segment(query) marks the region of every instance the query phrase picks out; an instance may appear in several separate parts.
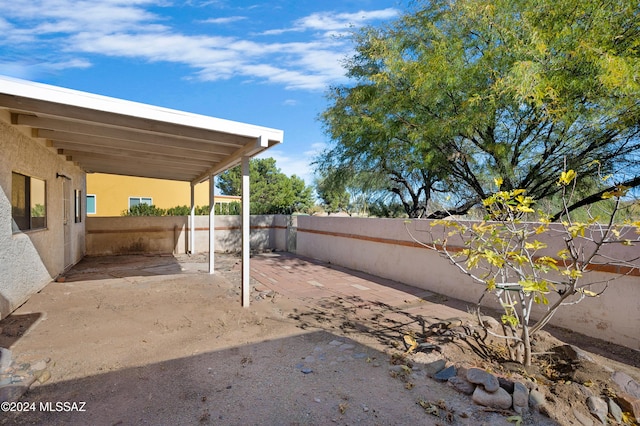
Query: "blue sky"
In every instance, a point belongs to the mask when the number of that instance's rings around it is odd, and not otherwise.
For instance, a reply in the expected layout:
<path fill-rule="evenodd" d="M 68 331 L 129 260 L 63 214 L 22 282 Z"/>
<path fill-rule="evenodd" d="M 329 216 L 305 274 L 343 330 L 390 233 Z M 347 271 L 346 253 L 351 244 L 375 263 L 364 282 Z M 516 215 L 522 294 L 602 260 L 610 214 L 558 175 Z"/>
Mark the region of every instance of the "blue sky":
<path fill-rule="evenodd" d="M 407 5 L 404 0 L 201 0 L 181 1 L 163 0 L 16 0 L 12 1 L 0 0 L 0 74 L 130 100 L 284 130 L 285 137 L 282 145 L 267 152 L 267 156 L 273 156 L 284 173 L 302 176 L 308 184 L 312 183 L 311 159 L 329 143 L 317 118 L 327 106 L 325 95 L 329 86 L 346 82 L 342 62 L 352 50 L 348 35 L 350 31 L 363 25 L 379 25 L 396 18 Z"/>

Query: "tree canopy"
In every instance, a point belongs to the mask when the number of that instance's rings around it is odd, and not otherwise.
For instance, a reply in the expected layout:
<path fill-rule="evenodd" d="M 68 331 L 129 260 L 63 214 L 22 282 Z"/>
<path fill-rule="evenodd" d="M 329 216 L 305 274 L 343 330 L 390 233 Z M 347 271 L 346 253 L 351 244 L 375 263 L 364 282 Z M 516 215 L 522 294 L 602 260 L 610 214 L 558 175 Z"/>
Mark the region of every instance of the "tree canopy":
<path fill-rule="evenodd" d="M 318 158 L 318 170 L 345 170 L 377 173 L 385 188 L 399 197 L 409 217 L 424 217 L 434 199 L 448 212 L 463 213 L 495 191 L 494 178 L 501 177 L 503 190 L 522 188 L 535 200 L 553 196 L 559 192 L 555 177 L 563 170 L 574 169 L 580 178 L 575 184 L 587 200 L 596 201 L 599 197 L 589 198 L 598 175 L 613 174 L 617 184 L 640 185 L 639 155 L 640 141 L 640 20 L 636 1 L 554 0 L 433 0 L 416 2 L 415 9 L 385 28 L 366 28 L 355 35 L 356 54 L 345 64 L 352 84 L 332 88 L 329 94 L 330 106 L 321 116 L 326 129 L 335 144 Z M 433 217 L 443 216 L 444 212 L 431 212 Z"/>
<path fill-rule="evenodd" d="M 373 173 L 362 171 L 356 172 L 346 169 L 330 169 L 324 170 L 322 174 L 316 178 L 315 183 L 316 192 L 322 203 L 324 210 L 330 213 L 344 211 L 350 214 L 354 213 L 359 214 L 368 214 L 371 206 L 386 202 L 389 194 L 384 194 L 384 187 L 379 187 L 382 181 L 380 172 Z"/>
<path fill-rule="evenodd" d="M 350 196 L 346 188 L 346 180 L 341 178 L 334 173 L 328 172 L 324 176 L 317 178 L 314 183 L 317 194 L 325 211 L 329 213 L 333 213 L 343 211 L 348 211 L 349 209 Z"/>
<path fill-rule="evenodd" d="M 306 186 L 304 180 L 293 174 L 290 178 L 281 172 L 273 158 L 250 159 L 250 192 L 251 214 L 288 214 L 305 211 L 314 205 L 311 187 Z M 216 186 L 221 190 L 222 194 L 239 196 L 242 192 L 242 177 L 241 166 L 236 167 L 218 175 Z"/>

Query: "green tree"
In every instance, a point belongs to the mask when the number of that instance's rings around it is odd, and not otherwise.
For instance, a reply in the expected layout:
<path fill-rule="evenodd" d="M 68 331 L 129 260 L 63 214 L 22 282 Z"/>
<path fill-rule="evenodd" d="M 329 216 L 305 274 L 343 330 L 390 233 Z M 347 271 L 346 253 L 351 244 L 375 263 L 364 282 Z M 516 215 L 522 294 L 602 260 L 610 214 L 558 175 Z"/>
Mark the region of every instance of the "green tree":
<path fill-rule="evenodd" d="M 316 193 L 322 202 L 323 209 L 330 214 L 342 211 L 348 211 L 350 198 L 349 193 L 347 192 L 345 180 L 340 176 L 330 172 L 321 177 L 315 179 L 315 187 Z"/>
<path fill-rule="evenodd" d="M 369 206 L 369 216 L 375 217 L 386 218 L 397 218 L 402 217 L 406 213 L 402 205 L 398 203 L 390 202 L 392 203 L 385 202 L 382 200 L 378 200 Z"/>
<path fill-rule="evenodd" d="M 290 214 L 296 212 L 303 212 L 309 209 L 313 204 L 312 189 L 300 178 L 295 175 L 288 177 L 277 168 L 275 159 L 271 158 L 264 159 L 251 159 L 250 164 L 250 190 L 251 214 Z M 241 167 L 238 166 L 219 175 L 216 185 L 224 195 L 241 195 L 242 189 L 242 180 Z"/>
<path fill-rule="evenodd" d="M 525 189 L 534 201 L 560 195 L 554 178 L 563 170 L 572 169 L 577 172 L 576 190 L 584 196 L 574 204 L 597 202 L 602 198 L 594 192 L 596 171 L 614 175 L 616 182 L 604 192 L 621 183 L 627 186 L 640 186 L 638 168 L 640 141 L 640 24 L 636 1 L 552 0 L 436 0 L 416 2 L 417 8 L 386 28 L 368 28 L 355 35 L 356 54 L 346 65 L 353 84 L 333 88 L 328 95 L 332 104 L 321 117 L 335 144 L 318 159 L 319 169 L 339 168 L 383 172 L 389 190 L 399 197 L 410 217 L 417 217 L 434 198 L 445 208 L 431 217 L 464 212 L 492 194 L 492 176 L 502 176 L 504 190 Z"/>

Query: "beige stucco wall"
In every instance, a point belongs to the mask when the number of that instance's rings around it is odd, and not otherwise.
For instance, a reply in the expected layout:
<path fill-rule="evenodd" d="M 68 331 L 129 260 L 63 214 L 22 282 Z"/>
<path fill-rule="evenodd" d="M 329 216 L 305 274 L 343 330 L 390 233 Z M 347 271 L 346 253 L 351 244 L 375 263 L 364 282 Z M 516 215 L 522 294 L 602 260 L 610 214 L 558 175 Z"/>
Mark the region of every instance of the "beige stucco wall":
<path fill-rule="evenodd" d="M 297 253 L 303 255 L 391 279 L 469 302 L 473 307 L 483 293 L 483 286 L 474 282 L 434 251 L 414 246 L 402 219 L 388 219 L 302 216 L 298 218 L 297 241 Z M 614 281 L 603 295 L 597 298 L 588 298 L 579 304 L 559 310 L 552 320 L 552 324 L 635 349 L 640 351 L 640 299 L 637 294 L 640 289 L 640 276 L 627 276 Z M 412 233 L 422 241 L 429 240 L 430 221 L 415 221 L 408 225 Z M 586 279 L 595 282 L 612 277 L 611 273 L 590 272 Z M 561 249 L 562 240 L 548 241 L 552 253 Z M 626 251 L 626 256 L 635 257 L 640 255 L 640 247 L 636 246 L 634 255 Z M 498 307 L 495 302 L 488 305 Z"/>
<path fill-rule="evenodd" d="M 55 173 L 61 173 L 71 178 L 71 187 L 85 194 L 85 175 L 83 171 L 49 149 L 45 147 L 44 142 L 32 138 L 23 129 L 10 125 L 10 117 L 6 111 L 0 111 L 0 183 L 0 274 L 0 317 L 4 317 L 27 300 L 30 295 L 40 290 L 55 277 L 63 272 L 65 268 L 64 250 L 62 178 L 57 178 Z M 47 211 L 47 229 L 13 233 L 11 207 L 12 172 L 16 172 L 46 181 Z M 72 213 L 71 220 L 71 260 L 73 264 L 81 259 L 85 250 L 84 231 L 85 227 L 85 218 L 79 223 L 74 222 Z"/>
<path fill-rule="evenodd" d="M 138 253 L 186 253 L 188 249 L 189 228 L 187 216 L 166 216 L 162 217 L 90 217 L 87 221 L 87 255 L 104 255 Z M 288 223 L 289 216 L 279 215 L 251 215 L 251 249 L 256 250 L 276 249 L 287 250 Z M 239 252 L 241 246 L 241 216 L 220 215 L 215 217 L 215 251 Z M 195 216 L 195 252 L 209 252 L 209 216 Z"/>

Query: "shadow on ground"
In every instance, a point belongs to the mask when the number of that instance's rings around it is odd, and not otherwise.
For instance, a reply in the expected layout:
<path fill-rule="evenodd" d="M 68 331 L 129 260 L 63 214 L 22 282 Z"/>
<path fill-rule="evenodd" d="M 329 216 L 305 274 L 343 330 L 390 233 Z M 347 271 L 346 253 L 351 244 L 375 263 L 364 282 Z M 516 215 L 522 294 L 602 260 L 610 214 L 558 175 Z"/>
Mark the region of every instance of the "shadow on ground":
<path fill-rule="evenodd" d="M 197 272 L 198 268 L 193 271 L 187 271 L 176 256 L 168 254 L 158 254 L 156 255 L 124 255 L 102 256 L 87 256 L 62 276 L 64 277 L 58 279 L 65 282 L 71 282 L 120 278 L 180 274 L 186 272 Z M 200 269 L 204 269 L 203 265 Z"/>
<path fill-rule="evenodd" d="M 373 349 L 323 331 L 307 333 L 136 367 L 40 386 L 28 392 L 21 401 L 34 405 L 35 412 L 9 413 L 0 424 L 91 424 L 96 425 L 179 424 L 328 424 L 335 422 L 342 424 L 412 424 L 418 419 L 430 420 L 409 394 L 394 392 L 392 388 L 402 388 L 402 384 L 390 377 L 382 363 L 386 355 Z M 70 409 L 74 407 L 85 411 L 64 411 L 64 405 L 58 406 L 55 402 L 67 402 Z M 63 412 L 54 412 L 57 407 L 63 407 Z"/>
<path fill-rule="evenodd" d="M 0 322 L 0 347 L 4 348 L 8 348 L 12 346 L 42 318 L 42 313 L 25 313 L 23 314 L 19 314 L 11 315 L 1 321 Z"/>

